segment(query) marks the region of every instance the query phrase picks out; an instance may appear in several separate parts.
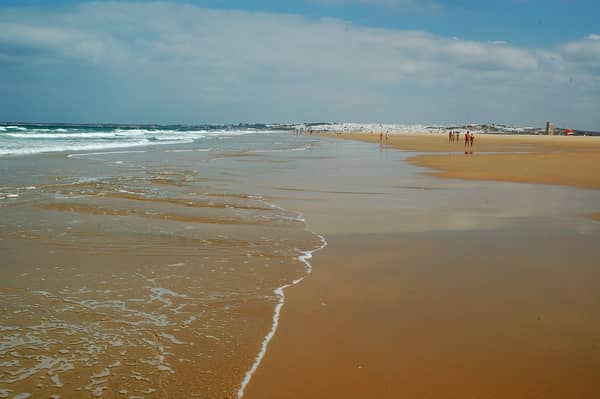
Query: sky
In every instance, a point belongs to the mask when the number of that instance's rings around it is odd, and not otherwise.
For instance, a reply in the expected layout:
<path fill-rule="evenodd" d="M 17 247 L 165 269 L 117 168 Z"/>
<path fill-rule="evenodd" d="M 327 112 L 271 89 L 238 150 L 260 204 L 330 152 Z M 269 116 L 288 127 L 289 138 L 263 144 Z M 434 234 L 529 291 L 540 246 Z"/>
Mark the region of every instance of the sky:
<path fill-rule="evenodd" d="M 1 0 L 0 13 L 0 121 L 151 123 L 216 123 L 334 121 L 421 124 L 496 123 L 525 126 L 543 126 L 548 119 L 559 126 L 600 131 L 600 2 L 589 0 L 502 0 L 490 1 L 458 0 L 237 0 L 141 1 Z"/>

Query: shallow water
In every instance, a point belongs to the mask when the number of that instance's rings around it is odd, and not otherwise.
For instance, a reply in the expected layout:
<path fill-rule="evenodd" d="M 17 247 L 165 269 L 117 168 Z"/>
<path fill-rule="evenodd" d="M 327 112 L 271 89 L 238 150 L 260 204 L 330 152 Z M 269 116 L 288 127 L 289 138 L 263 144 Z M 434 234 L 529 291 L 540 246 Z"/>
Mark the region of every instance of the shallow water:
<path fill-rule="evenodd" d="M 301 151 L 311 146 L 311 140 L 290 139 L 289 134 L 253 134 L 231 140 L 232 136 L 215 137 L 211 142 L 103 152 L 43 154 L 0 159 L 2 172 L 0 208 L 0 247 L 3 257 L 0 293 L 0 394 L 4 396 L 29 393 L 67 397 L 111 396 L 140 397 L 166 396 L 233 397 L 257 358 L 266 335 L 274 330 L 273 313 L 282 302 L 281 287 L 298 281 L 307 274 L 309 252 L 323 245 L 320 236 L 307 231 L 300 213 L 283 209 L 262 196 L 253 183 L 265 171 L 276 173 L 291 166 L 267 155 Z"/>
<path fill-rule="evenodd" d="M 581 216 L 600 202 L 597 191 L 548 186 L 442 180 L 418 175 L 418 169 L 402 161 L 412 153 L 381 149 L 375 145 L 275 132 L 215 136 L 189 142 L 114 149 L 0 157 L 0 251 L 3 259 L 0 276 L 0 397 L 27 393 L 68 397 L 153 397 L 178 396 L 216 398 L 239 396 L 243 381 L 247 382 L 277 324 L 276 316 L 283 301 L 281 287 L 297 282 L 309 273 L 308 252 L 322 247 L 329 234 L 400 233 L 491 230 L 526 222 L 588 236 L 598 235 L 599 225 Z"/>

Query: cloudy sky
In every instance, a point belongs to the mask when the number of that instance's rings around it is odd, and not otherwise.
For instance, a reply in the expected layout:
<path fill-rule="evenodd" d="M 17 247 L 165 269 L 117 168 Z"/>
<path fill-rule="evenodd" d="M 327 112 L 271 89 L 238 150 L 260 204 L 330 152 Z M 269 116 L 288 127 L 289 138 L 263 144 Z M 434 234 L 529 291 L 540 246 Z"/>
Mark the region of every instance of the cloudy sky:
<path fill-rule="evenodd" d="M 425 123 L 489 122 L 541 126 L 549 119 L 564 127 L 600 130 L 600 2 L 593 0 L 499 0 L 495 1 L 455 0 L 219 0 L 163 2 L 139 1 L 92 2 L 68 0 L 1 0 L 0 7 L 0 121 L 175 123 L 208 123 L 326 121 Z"/>

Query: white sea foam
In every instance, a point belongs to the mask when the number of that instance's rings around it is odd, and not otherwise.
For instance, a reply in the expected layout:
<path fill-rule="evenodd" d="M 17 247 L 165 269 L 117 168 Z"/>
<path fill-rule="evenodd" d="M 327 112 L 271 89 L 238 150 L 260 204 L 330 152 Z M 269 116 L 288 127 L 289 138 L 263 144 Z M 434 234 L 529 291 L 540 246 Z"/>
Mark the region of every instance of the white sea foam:
<path fill-rule="evenodd" d="M 15 156 L 52 152 L 75 151 L 90 151 L 117 148 L 178 144 L 189 144 L 207 137 L 219 138 L 261 133 L 270 133 L 270 131 L 242 130 L 216 130 L 212 131 L 200 130 L 136 129 L 114 129 L 102 131 L 83 131 L 79 129 L 34 129 L 20 128 L 8 126 L 3 128 L 2 137 L 10 140 L 0 145 L 0 156 L 6 155 Z M 193 151 L 210 151 L 210 149 L 197 149 Z M 186 149 L 172 150 L 178 152 L 189 151 Z"/>
<path fill-rule="evenodd" d="M 17 372 L 12 375 L 12 378 L 5 379 L 4 381 L 10 384 L 15 382 L 24 380 L 42 370 L 50 370 L 55 366 L 59 365 L 62 359 L 58 358 L 54 358 L 46 356 L 37 356 L 37 364 L 27 369 L 21 369 Z"/>
<path fill-rule="evenodd" d="M 58 374 L 55 374 L 50 377 L 51 380 L 54 384 L 54 386 L 59 388 L 64 386 L 64 384 L 62 383 Z"/>
<path fill-rule="evenodd" d="M 136 153 L 144 153 L 148 151 L 140 150 L 132 150 L 130 151 L 119 151 L 97 152 L 91 152 L 70 154 L 66 156 L 69 158 L 86 157 L 86 156 L 103 155 L 121 154 Z"/>
<path fill-rule="evenodd" d="M 75 151 L 86 151 L 102 149 L 133 147 L 152 145 L 189 144 L 207 137 L 219 138 L 261 133 L 270 133 L 270 131 L 244 130 L 205 130 L 143 129 L 127 129 L 119 128 L 111 130 L 97 130 L 77 128 L 68 129 L 60 128 L 53 129 L 43 128 L 27 128 L 15 126 L 1 126 L 2 136 L 8 140 L 0 146 L 0 155 L 25 155 L 52 152 Z"/>
<path fill-rule="evenodd" d="M 36 139 L 76 139 L 80 138 L 91 139 L 96 138 L 108 139 L 112 138 L 121 137 L 118 133 L 110 132 L 100 132 L 78 133 L 43 133 L 34 132 L 30 133 L 8 133 L 4 135 L 13 138 Z M 143 134 L 133 134 L 129 136 L 133 136 L 138 137 Z"/>
<path fill-rule="evenodd" d="M 106 377 L 110 375 L 111 373 L 109 369 L 108 368 L 104 368 L 104 369 L 98 372 L 99 373 L 94 373 L 92 376 L 92 378 L 97 379 Z"/>
<path fill-rule="evenodd" d="M 193 152 L 196 150 L 190 149 L 181 149 L 179 150 L 165 150 L 165 152 L 170 153 L 178 153 L 189 152 Z"/>
<path fill-rule="evenodd" d="M 7 367 L 16 366 L 20 364 L 20 361 L 18 360 L 9 360 L 11 361 L 6 361 L 0 362 L 0 367 Z"/>
<path fill-rule="evenodd" d="M 164 305 L 168 307 L 172 306 L 172 301 L 166 297 L 183 298 L 187 298 L 187 295 L 178 293 L 166 288 L 158 287 L 150 287 L 151 293 L 150 298 L 150 302 L 158 301 L 163 303 Z"/>
<path fill-rule="evenodd" d="M 98 387 L 90 387 L 90 392 L 92 396 L 96 397 L 100 397 L 103 393 L 103 391 L 108 389 L 108 387 L 104 386 L 100 386 Z"/>
<path fill-rule="evenodd" d="M 174 144 L 179 144 L 183 142 L 179 141 L 170 141 L 154 142 L 143 139 L 143 140 L 124 142 L 91 143 L 87 144 L 83 143 L 79 143 L 63 144 L 46 142 L 45 145 L 15 148 L 0 148 L 0 155 L 29 155 L 41 153 L 75 151 L 99 150 L 101 149 L 120 148 Z M 190 139 L 188 142 L 192 142 Z"/>
<path fill-rule="evenodd" d="M 175 374 L 175 373 L 169 366 L 162 364 L 161 364 L 157 366 L 157 368 L 159 371 L 163 371 L 168 372 L 171 374 Z"/>
<path fill-rule="evenodd" d="M 185 344 L 185 342 L 183 342 L 178 339 L 172 335 L 170 334 L 163 333 L 159 333 L 158 335 L 168 340 L 174 344 L 179 344 L 177 345 Z"/>
<path fill-rule="evenodd" d="M 182 322 L 186 327 L 188 326 L 197 319 L 197 317 L 193 315 L 186 320 Z"/>
<path fill-rule="evenodd" d="M 314 233 L 321 241 L 321 245 L 311 250 L 302 251 L 302 254 L 298 256 L 299 260 L 304 263 L 306 272 L 305 275 L 289 283 L 275 289 L 274 292 L 278 299 L 277 303 L 274 310 L 271 329 L 262 342 L 260 350 L 251 367 L 247 372 L 237 392 L 237 398 L 241 399 L 247 386 L 260 364 L 266 353 L 268 345 L 274 336 L 279 325 L 280 312 L 285 302 L 285 289 L 298 284 L 312 272 L 312 266 L 309 261 L 311 259 L 314 252 L 321 250 L 327 245 L 325 238 L 321 235 Z M 282 208 L 270 203 L 271 207 L 284 210 Z M 304 220 L 302 214 L 298 214 L 297 219 Z"/>
<path fill-rule="evenodd" d="M 308 150 L 312 148 L 312 145 L 308 145 L 300 147 L 288 148 L 284 149 L 280 149 L 260 150 L 254 150 L 251 152 L 258 153 L 275 153 L 284 152 L 303 151 Z"/>

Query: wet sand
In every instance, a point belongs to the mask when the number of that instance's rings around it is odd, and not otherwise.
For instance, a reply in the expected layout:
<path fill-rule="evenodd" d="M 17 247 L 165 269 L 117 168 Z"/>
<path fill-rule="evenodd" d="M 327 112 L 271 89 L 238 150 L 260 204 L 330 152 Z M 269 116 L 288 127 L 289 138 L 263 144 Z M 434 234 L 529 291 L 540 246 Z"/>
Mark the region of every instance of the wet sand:
<path fill-rule="evenodd" d="M 289 151 L 258 152 L 237 156 L 217 153 L 176 153 L 154 150 L 143 153 L 67 157 L 58 155 L 0 160 L 0 167 L 23 176 L 5 174 L 0 205 L 0 248 L 5 264 L 0 270 L 0 364 L 0 395 L 29 392 L 35 396 L 90 397 L 183 397 L 234 398 L 273 326 L 273 311 L 283 298 L 274 290 L 306 275 L 306 267 L 297 256 L 320 245 L 317 232 L 329 243 L 311 259 L 313 273 L 287 290 L 276 333 L 246 390 L 245 398 L 368 397 L 592 397 L 600 391 L 593 374 L 600 368 L 598 271 L 600 224 L 582 216 L 596 213 L 600 192 L 569 187 L 442 179 L 426 175 L 405 159 L 412 154 L 361 142 L 281 135 L 262 138 L 267 143 L 288 141 Z"/>
<path fill-rule="evenodd" d="M 401 191 L 394 194 L 354 195 L 324 171 L 319 179 L 330 179 L 331 190 L 345 195 L 313 197 L 319 193 L 308 181 L 304 187 L 306 194 L 315 200 L 304 210 L 310 228 L 325 233 L 329 245 L 313 259 L 313 274 L 299 285 L 289 290 L 279 329 L 264 360 L 248 388 L 246 398 L 367 398 L 371 397 L 444 398 L 588 398 L 600 395 L 597 373 L 600 367 L 600 294 L 596 288 L 600 282 L 600 249 L 596 244 L 600 238 L 599 224 L 584 217 L 597 201 L 598 191 L 569 187 L 440 179 L 424 174 L 416 167 L 412 178 L 402 175 L 402 163 L 380 162 L 381 180 L 363 173 L 370 167 L 362 157 L 355 169 L 347 167 L 343 172 L 353 176 L 355 186 L 369 187 L 370 193 L 393 187 Z M 395 150 L 370 147 L 384 160 Z M 526 144 L 511 138 L 509 153 Z M 552 139 L 549 147 L 563 148 Z"/>
<path fill-rule="evenodd" d="M 537 153 L 517 155 L 508 154 L 496 155 L 450 156 L 440 156 L 422 155 L 414 157 L 409 161 L 416 165 L 435 170 L 432 174 L 436 176 L 443 177 L 479 180 L 489 180 L 562 185 L 595 188 L 600 188 L 600 152 L 581 153 L 575 152 L 560 152 L 558 153 Z"/>
<path fill-rule="evenodd" d="M 579 238 L 570 234 L 546 235 L 541 231 L 507 229 L 489 232 L 446 232 L 415 234 L 329 236 L 329 245 L 314 261 L 314 274 L 302 285 L 290 290 L 279 333 L 248 391 L 247 398 L 356 398 L 379 397 L 440 398 L 586 398 L 598 396 L 600 389 L 597 372 L 600 368 L 600 316 L 598 312 L 600 298 L 595 287 L 600 283 L 600 272 L 596 266 L 600 253 L 592 238 Z M 558 249 L 569 242 L 571 254 Z M 476 245 L 472 250 L 465 243 Z"/>
<path fill-rule="evenodd" d="M 473 148 L 464 146 L 463 140 L 457 143 L 448 143 L 448 137 L 444 135 L 423 134 L 393 135 L 388 140 L 384 140 L 384 145 L 415 152 L 434 152 L 451 153 L 447 155 L 418 155 L 409 159 L 413 164 L 435 170 L 429 173 L 435 176 L 479 180 L 490 180 L 533 183 L 554 184 L 594 188 L 600 188 L 600 137 L 533 136 L 505 135 L 477 135 Z M 339 136 L 334 134 L 327 136 L 379 143 L 379 136 L 374 134 L 357 134 L 350 133 Z M 474 152 L 465 156 L 465 151 Z"/>
<path fill-rule="evenodd" d="M 281 300 L 275 289 L 306 275 L 306 265 L 298 257 L 320 243 L 318 237 L 306 231 L 298 213 L 277 207 L 252 191 L 244 192 L 235 179 L 250 180 L 242 173 L 238 175 L 237 156 L 213 162 L 220 152 L 182 155 L 155 148 L 147 152 L 80 155 L 42 154 L 29 157 L 0 158 L 0 169 L 8 171 L 0 183 L 0 254 L 0 397 L 137 398 L 193 397 L 210 398 L 234 398 L 244 377 L 254 363 L 262 342 L 273 326 L 273 309 Z"/>

